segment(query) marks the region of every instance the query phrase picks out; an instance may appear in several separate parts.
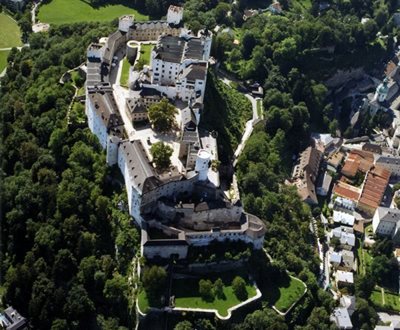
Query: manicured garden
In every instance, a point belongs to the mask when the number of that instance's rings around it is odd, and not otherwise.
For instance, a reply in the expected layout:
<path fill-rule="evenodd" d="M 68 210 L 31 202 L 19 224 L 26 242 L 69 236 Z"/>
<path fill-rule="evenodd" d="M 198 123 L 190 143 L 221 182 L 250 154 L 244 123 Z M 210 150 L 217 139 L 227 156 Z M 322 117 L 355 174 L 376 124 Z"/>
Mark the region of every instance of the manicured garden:
<path fill-rule="evenodd" d="M 223 291 L 223 295 L 219 297 L 215 296 L 214 300 L 204 300 L 200 295 L 198 285 L 198 280 L 185 279 L 183 280 L 178 280 L 174 281 L 172 291 L 175 296 L 175 307 L 188 308 L 216 309 L 221 316 L 228 316 L 228 309 L 240 303 L 242 303 L 235 294 L 231 284 L 224 282 Z M 256 288 L 252 285 L 246 282 L 246 290 L 249 298 L 256 296 Z"/>
<path fill-rule="evenodd" d="M 288 276 L 286 279 L 282 279 L 278 284 L 272 282 L 268 282 L 268 285 L 262 288 L 263 300 L 267 301 L 269 305 L 273 306 L 281 312 L 285 312 L 296 302 L 302 297 L 306 289 L 304 285 L 300 280 L 293 277 Z"/>
<path fill-rule="evenodd" d="M 0 51 L 0 73 L 2 72 L 7 65 L 7 56 L 8 58 L 9 51 Z"/>
<path fill-rule="evenodd" d="M 378 290 L 374 290 L 371 295 L 370 298 L 371 301 L 375 306 L 394 311 L 400 311 L 400 298 L 399 294 L 394 293 L 383 290 L 383 295 L 381 290 L 380 289 Z"/>
<path fill-rule="evenodd" d="M 80 0 L 52 0 L 50 3 L 40 6 L 38 18 L 42 22 L 53 24 L 64 24 L 80 22 L 95 21 L 100 22 L 107 21 L 111 21 L 114 19 L 126 14 L 133 14 L 136 21 L 144 21 L 149 19 L 147 15 L 143 15 L 125 2 L 120 1 L 120 4 L 110 4 L 97 7 L 93 7 L 87 2 Z"/>
<path fill-rule="evenodd" d="M 10 17 L 4 13 L 0 13 L 0 48 L 6 48 L 20 46 L 22 45 L 21 39 L 21 35 L 19 27 L 15 21 Z"/>

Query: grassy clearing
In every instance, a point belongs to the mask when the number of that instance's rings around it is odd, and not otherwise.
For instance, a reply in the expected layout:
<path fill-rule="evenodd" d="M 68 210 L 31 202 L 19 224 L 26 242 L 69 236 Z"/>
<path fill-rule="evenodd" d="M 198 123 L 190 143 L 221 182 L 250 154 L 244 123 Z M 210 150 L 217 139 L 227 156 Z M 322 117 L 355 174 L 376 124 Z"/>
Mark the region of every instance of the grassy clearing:
<path fill-rule="evenodd" d="M 0 51 L 0 73 L 2 72 L 7 65 L 7 56 L 8 58 L 9 51 Z"/>
<path fill-rule="evenodd" d="M 198 292 L 198 280 L 176 280 L 173 285 L 173 295 L 175 295 L 175 307 L 190 308 L 217 309 L 221 316 L 228 316 L 228 309 L 240 303 L 241 302 L 234 293 L 231 285 L 224 282 L 224 286 L 223 290 L 224 294 L 224 299 L 215 298 L 214 300 L 209 302 L 202 299 Z M 254 297 L 256 294 L 256 290 L 253 285 L 247 284 L 246 289 L 248 294 L 248 298 Z"/>
<path fill-rule="evenodd" d="M 3 13 L 0 13 L 0 48 L 4 48 L 20 46 L 22 45 L 21 39 L 21 35 L 19 27 L 15 21 L 10 17 Z"/>
<path fill-rule="evenodd" d="M 126 57 L 123 60 L 122 64 L 122 68 L 120 81 L 120 85 L 124 87 L 128 87 L 129 77 L 129 73 L 131 65 L 130 64 Z"/>
<path fill-rule="evenodd" d="M 52 0 L 50 3 L 40 6 L 38 18 L 42 22 L 53 24 L 66 24 L 79 22 L 96 21 L 96 22 L 111 21 L 114 19 L 126 14 L 131 14 L 135 15 L 135 21 L 144 21 L 149 19 L 149 17 L 140 13 L 132 7 L 131 7 L 127 1 L 119 1 L 119 4 L 110 4 L 94 8 L 87 3 L 81 0 Z"/>
<path fill-rule="evenodd" d="M 384 294 L 382 296 L 382 291 L 380 290 L 374 290 L 371 295 L 370 299 L 374 305 L 380 307 L 388 309 L 395 311 L 400 311 L 400 297 L 397 293 L 388 292 L 384 290 Z"/>
<path fill-rule="evenodd" d="M 278 285 L 271 283 L 262 289 L 263 299 L 266 300 L 271 306 L 275 306 L 278 310 L 282 312 L 286 312 L 291 306 L 301 298 L 305 291 L 305 287 L 301 281 L 292 277 L 288 277 L 280 282 Z"/>
<path fill-rule="evenodd" d="M 144 62 L 142 63 L 145 65 L 149 65 L 150 63 L 151 56 L 151 52 L 154 46 L 153 45 L 143 44 L 141 46 L 140 55 L 140 59 L 143 59 Z"/>

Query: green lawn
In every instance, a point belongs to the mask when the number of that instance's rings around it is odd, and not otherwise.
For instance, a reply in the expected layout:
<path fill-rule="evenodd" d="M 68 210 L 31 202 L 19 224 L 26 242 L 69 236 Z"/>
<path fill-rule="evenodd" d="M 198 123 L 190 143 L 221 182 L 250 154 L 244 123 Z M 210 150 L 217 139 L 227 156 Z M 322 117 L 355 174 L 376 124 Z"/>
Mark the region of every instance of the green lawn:
<path fill-rule="evenodd" d="M 141 45 L 140 58 L 144 60 L 144 65 L 149 65 L 150 63 L 151 56 L 151 52 L 153 48 L 153 45 L 143 44 Z"/>
<path fill-rule="evenodd" d="M 20 30 L 16 22 L 10 17 L 3 13 L 0 13 L 0 48 L 6 48 L 10 47 L 21 46 L 22 44 L 21 39 L 21 35 Z"/>
<path fill-rule="evenodd" d="M 204 300 L 199 296 L 198 289 L 198 280 L 191 280 L 186 279 L 182 280 L 175 280 L 173 284 L 172 293 L 175 297 L 175 306 L 183 308 L 193 308 L 216 309 L 221 316 L 228 316 L 228 309 L 242 302 L 236 297 L 230 284 L 224 283 L 224 299 L 219 299 L 216 297 L 213 301 L 209 302 Z M 248 298 L 254 297 L 256 294 L 256 288 L 249 284 L 246 287 L 248 294 Z"/>
<path fill-rule="evenodd" d="M 7 65 L 7 56 L 8 58 L 9 51 L 0 51 L 0 73 L 2 72 Z"/>
<path fill-rule="evenodd" d="M 129 77 L 129 70 L 131 66 L 129 62 L 126 57 L 123 59 L 121 76 L 120 81 L 121 86 L 126 87 L 128 87 Z"/>
<path fill-rule="evenodd" d="M 280 312 L 285 312 L 289 309 L 292 304 L 296 302 L 301 298 L 305 291 L 305 287 L 301 281 L 292 277 L 288 277 L 282 280 L 278 285 L 271 283 L 262 289 L 263 299 L 267 301 L 271 306 L 275 306 Z"/>
<path fill-rule="evenodd" d="M 362 248 L 361 241 L 362 240 L 358 239 L 357 257 L 359 262 L 358 263 L 358 273 L 361 275 L 365 275 L 366 271 L 366 270 L 370 265 L 372 261 L 372 257 L 369 252 L 368 250 Z"/>
<path fill-rule="evenodd" d="M 388 308 L 394 311 L 400 311 L 400 296 L 397 294 L 390 292 L 384 292 L 384 302 L 386 303 L 383 303 L 383 299 L 381 290 L 374 290 L 371 295 L 370 299 L 373 303 L 375 305 L 379 307 L 381 307 Z"/>
<path fill-rule="evenodd" d="M 50 3 L 40 6 L 38 18 L 42 22 L 53 24 L 64 24 L 80 22 L 95 21 L 111 21 L 116 18 L 125 14 L 135 14 L 135 21 L 144 21 L 149 19 L 149 17 L 138 12 L 133 8 L 129 6 L 127 1 L 119 1 L 121 4 L 112 4 L 101 6 L 97 8 L 92 7 L 86 2 L 79 0 L 52 0 Z"/>
<path fill-rule="evenodd" d="M 138 298 L 138 302 L 139 308 L 142 313 L 146 313 L 149 307 L 149 303 L 147 297 L 147 296 L 144 290 L 143 290 L 139 293 Z"/>

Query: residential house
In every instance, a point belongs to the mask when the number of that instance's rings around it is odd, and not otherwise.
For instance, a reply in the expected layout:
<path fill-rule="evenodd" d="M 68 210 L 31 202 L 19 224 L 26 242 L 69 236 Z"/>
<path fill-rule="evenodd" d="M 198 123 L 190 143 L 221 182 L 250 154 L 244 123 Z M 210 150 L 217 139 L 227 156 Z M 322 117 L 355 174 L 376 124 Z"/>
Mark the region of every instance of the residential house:
<path fill-rule="evenodd" d="M 258 14 L 258 10 L 250 9 L 246 9 L 245 11 L 244 9 L 243 20 L 245 21 L 250 18 Z"/>
<path fill-rule="evenodd" d="M 337 197 L 334 202 L 333 209 L 333 219 L 335 223 L 341 224 L 352 227 L 354 224 L 355 219 L 354 214 L 355 206 L 355 202 L 349 199 L 348 199 L 341 197 Z"/>
<path fill-rule="evenodd" d="M 0 327 L 1 329 L 10 330 L 25 330 L 29 329 L 28 324 L 28 320 L 24 317 L 19 314 L 17 310 L 10 306 L 2 312 L 0 314 Z"/>
<path fill-rule="evenodd" d="M 333 313 L 331 316 L 331 321 L 335 323 L 338 328 L 342 330 L 349 330 L 353 329 L 353 327 L 350 316 L 347 309 L 345 308 L 339 307 L 334 309 Z"/>
<path fill-rule="evenodd" d="M 332 231 L 332 237 L 338 238 L 343 249 L 352 250 L 352 248 L 354 248 L 356 241 L 356 239 L 354 233 L 353 228 L 342 226 L 335 228 Z"/>
<path fill-rule="evenodd" d="M 354 276 L 352 272 L 350 272 L 338 270 L 335 274 L 336 283 L 338 286 L 342 286 L 353 285 L 354 283 Z"/>
<path fill-rule="evenodd" d="M 353 296 L 343 295 L 340 299 L 340 306 L 345 308 L 347 309 L 350 316 L 351 317 L 355 310 L 356 306 L 356 300 L 355 296 Z"/>
<path fill-rule="evenodd" d="M 340 265 L 339 269 L 347 271 L 355 271 L 355 259 L 353 251 L 343 250 L 339 253 L 341 254 L 342 261 Z"/>
<path fill-rule="evenodd" d="M 330 254 L 329 261 L 335 268 L 338 268 L 342 261 L 342 255 L 340 253 L 336 252 L 333 252 Z"/>

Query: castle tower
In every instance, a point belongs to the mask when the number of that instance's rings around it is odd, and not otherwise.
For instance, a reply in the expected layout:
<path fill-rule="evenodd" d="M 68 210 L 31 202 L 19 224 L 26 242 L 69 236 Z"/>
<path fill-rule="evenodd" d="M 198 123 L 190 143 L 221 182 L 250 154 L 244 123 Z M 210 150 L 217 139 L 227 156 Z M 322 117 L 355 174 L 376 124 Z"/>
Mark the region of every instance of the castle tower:
<path fill-rule="evenodd" d="M 167 15 L 167 22 L 170 24 L 179 25 L 183 18 L 183 7 L 173 6 L 175 5 L 170 5 Z"/>
<path fill-rule="evenodd" d="M 132 15 L 124 15 L 119 18 L 119 25 L 118 29 L 122 32 L 128 33 L 130 27 L 133 25 L 134 21 L 134 16 Z"/>
<path fill-rule="evenodd" d="M 389 91 L 388 82 L 388 78 L 386 77 L 381 84 L 379 84 L 376 90 L 374 98 L 379 102 L 381 103 L 385 101 L 387 97 Z"/>
<path fill-rule="evenodd" d="M 207 180 L 208 176 L 208 171 L 210 164 L 211 154 L 207 151 L 203 149 L 200 149 L 197 156 L 196 162 L 195 169 L 199 174 L 199 181 L 203 181 Z"/>

